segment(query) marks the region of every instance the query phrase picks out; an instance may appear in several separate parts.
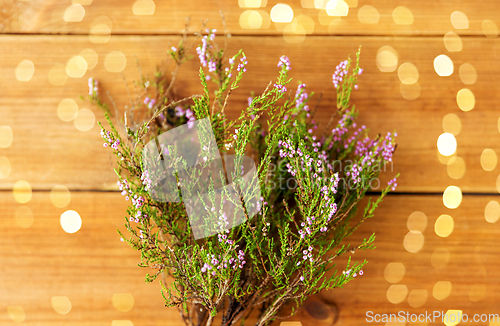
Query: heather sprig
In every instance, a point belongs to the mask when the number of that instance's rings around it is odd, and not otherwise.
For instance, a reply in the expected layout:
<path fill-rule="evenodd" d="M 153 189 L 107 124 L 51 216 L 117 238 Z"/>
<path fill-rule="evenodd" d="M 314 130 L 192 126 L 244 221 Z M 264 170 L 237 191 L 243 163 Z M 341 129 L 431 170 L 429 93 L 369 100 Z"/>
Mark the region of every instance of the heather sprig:
<path fill-rule="evenodd" d="M 190 47 L 184 39 L 169 51 L 169 55 L 176 65 L 174 77 L 165 79 L 166 72 L 157 72 L 153 78 L 141 77 L 139 92 L 124 115 L 123 128 L 117 129 L 108 112 L 109 131 L 100 124 L 105 147 L 110 147 L 117 158 L 118 189 L 129 203 L 125 224 L 130 236 L 119 235 L 142 255 L 139 266 L 152 268 L 154 273 L 146 275 L 146 282 L 153 282 L 159 275 L 166 306 L 176 306 L 187 325 L 211 325 L 217 317 L 222 325 L 232 325 L 247 320 L 252 311 L 257 311 L 257 326 L 266 325 L 278 317 L 283 306 L 289 304 L 299 306 L 307 297 L 323 290 L 341 287 L 362 275 L 366 261 L 352 263 L 350 254 L 358 250 L 372 249 L 375 236 L 371 235 L 356 245 L 346 245 L 346 240 L 362 222 L 371 217 L 385 195 L 397 186 L 393 178 L 374 201 L 369 201 L 363 212 L 357 214 L 360 201 L 372 187 L 372 180 L 378 180 L 381 166 L 392 163 L 396 133 L 370 138 L 366 126 L 357 127 L 356 120 L 358 113 L 350 103 L 351 91 L 357 88 L 357 77 L 361 74 L 359 50 L 353 68 L 350 58 L 336 67 L 331 88 L 337 95 L 330 122 L 321 136 L 309 102 L 315 94 L 307 92 L 306 83 L 298 83 L 295 91 L 288 75 L 292 67 L 290 59 L 284 55 L 278 59 L 276 80 L 268 85 L 261 94 L 252 94 L 237 120 L 227 120 L 226 113 L 228 98 L 239 86 L 244 78 L 250 59 L 241 51 L 229 57 L 216 43 L 216 29 L 199 33 L 202 43 L 195 49 L 200 63 L 199 75 L 203 93 L 179 99 L 173 91 L 179 65 L 188 60 Z M 178 126 L 186 125 L 188 129 L 194 128 L 196 121 L 208 117 L 220 155 L 250 156 L 255 164 L 256 178 L 249 181 L 239 177 L 247 173 L 241 160 L 236 162 L 234 171 L 222 171 L 208 179 L 204 198 L 196 182 L 202 174 L 202 169 L 210 164 L 207 136 L 200 136 L 199 168 L 190 170 L 188 181 L 183 180 L 180 201 L 167 202 L 159 200 L 155 193 L 169 169 L 187 169 L 187 162 L 179 156 L 177 147 L 161 144 L 158 140 L 161 135 Z M 194 238 L 193 224 L 182 201 L 194 197 L 205 209 L 201 214 L 209 218 L 201 227 L 215 231 L 214 235 L 198 239 Z M 140 155 L 150 141 L 155 142 L 161 159 L 168 157 L 170 164 L 159 172 L 150 172 L 150 164 Z M 240 203 L 242 215 L 246 217 L 241 224 L 228 228 L 234 217 L 222 208 L 227 201 Z M 97 82 L 93 79 L 89 81 L 89 99 L 106 110 L 108 106 L 101 101 Z M 218 190 L 216 183 L 227 184 L 226 173 L 233 179 L 234 191 Z M 252 183 L 258 183 L 261 197 L 247 190 Z M 216 90 L 211 95 L 207 82 L 215 82 Z M 338 259 L 348 254 L 347 262 Z M 176 176 L 179 188 L 182 180 Z M 255 206 L 257 214 L 250 213 Z"/>

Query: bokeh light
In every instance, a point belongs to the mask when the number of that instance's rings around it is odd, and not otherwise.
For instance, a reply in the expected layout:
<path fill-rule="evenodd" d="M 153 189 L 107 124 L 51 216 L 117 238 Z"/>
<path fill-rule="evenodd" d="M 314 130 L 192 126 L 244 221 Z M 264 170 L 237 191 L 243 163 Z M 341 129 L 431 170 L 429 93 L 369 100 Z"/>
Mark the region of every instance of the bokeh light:
<path fill-rule="evenodd" d="M 267 0 L 238 0 L 238 4 L 240 8 L 255 8 L 266 7 L 267 3 Z"/>
<path fill-rule="evenodd" d="M 408 252 L 415 253 L 419 252 L 423 247 L 425 240 L 423 234 L 419 231 L 411 231 L 409 232 L 408 232 L 404 239 L 404 247 Z"/>
<path fill-rule="evenodd" d="M 457 147 L 457 143 L 456 139 L 453 134 L 449 133 L 443 133 L 438 137 L 437 144 L 437 148 L 440 154 L 444 156 L 448 156 L 453 155 L 456 151 Z"/>
<path fill-rule="evenodd" d="M 434 60 L 434 68 L 437 74 L 440 76 L 444 77 L 452 75 L 454 71 L 454 67 L 453 62 L 449 57 L 443 54 L 437 56 Z"/>
<path fill-rule="evenodd" d="M 443 37 L 444 44 L 446 48 L 449 52 L 458 52 L 462 50 L 463 46 L 462 41 L 459 35 L 453 32 L 449 32 Z"/>
<path fill-rule="evenodd" d="M 62 208 L 68 206 L 71 200 L 71 194 L 68 188 L 62 185 L 57 185 L 52 188 L 52 189 L 50 193 L 50 199 L 52 203 L 55 207 Z"/>
<path fill-rule="evenodd" d="M 25 314 L 24 309 L 20 306 L 8 306 L 7 309 L 7 314 L 10 319 L 17 323 L 20 323 L 24 321 L 25 319 Z"/>
<path fill-rule="evenodd" d="M 414 289 L 409 293 L 408 298 L 408 302 L 411 307 L 415 308 L 419 308 L 425 304 L 428 298 L 428 291 L 424 289 Z"/>
<path fill-rule="evenodd" d="M 449 326 L 454 326 L 460 323 L 462 319 L 462 310 L 449 310 L 444 314 L 443 319 L 444 325 Z"/>
<path fill-rule="evenodd" d="M 67 7 L 66 9 L 63 16 L 64 21 L 69 22 L 78 22 L 82 21 L 85 15 L 85 10 L 83 6 L 79 4 L 75 3 L 74 3 Z"/>
<path fill-rule="evenodd" d="M 407 222 L 407 226 L 410 231 L 417 231 L 422 232 L 426 229 L 428 221 L 427 222 L 427 217 L 424 213 L 419 211 L 414 211 L 416 212 L 411 213 L 409 217 Z"/>
<path fill-rule="evenodd" d="M 16 79 L 19 81 L 29 81 L 33 77 L 35 69 L 33 62 L 29 60 L 23 60 L 16 66 L 15 73 Z"/>
<path fill-rule="evenodd" d="M 71 302 L 68 297 L 64 296 L 53 296 L 51 299 L 51 303 L 52 307 L 57 313 L 61 315 L 65 315 L 70 312 L 72 307 Z"/>
<path fill-rule="evenodd" d="M 292 21 L 294 16 L 293 10 L 292 9 L 289 5 L 281 3 L 277 3 L 271 10 L 270 17 L 271 15 L 271 20 L 276 23 L 288 23 Z"/>
<path fill-rule="evenodd" d="M 382 47 L 377 51 L 376 64 L 380 71 L 385 72 L 391 72 L 395 71 L 398 65 L 398 52 L 392 47 L 387 45 Z"/>
<path fill-rule="evenodd" d="M 10 147 L 13 141 L 13 133 L 12 129 L 8 126 L 7 126 L 3 125 L 5 126 L 0 126 L 0 148 L 6 148 Z"/>
<path fill-rule="evenodd" d="M 64 99 L 59 102 L 57 109 L 57 116 L 63 121 L 68 122 L 72 120 L 77 116 L 78 112 L 78 106 L 76 102 L 72 99 Z"/>
<path fill-rule="evenodd" d="M 469 27 L 469 22 L 468 18 L 463 12 L 459 11 L 456 11 L 451 14 L 451 22 L 454 28 L 457 29 L 468 29 Z"/>
<path fill-rule="evenodd" d="M 91 43 L 107 43 L 111 37 L 111 33 L 113 24 L 110 18 L 106 16 L 102 16 L 95 18 L 91 26 L 89 35 L 89 39 Z"/>
<path fill-rule="evenodd" d="M 484 149 L 482 153 L 480 159 L 481 167 L 486 171 L 492 171 L 496 168 L 497 164 L 498 161 L 497 156 L 495 151 L 491 149 Z"/>
<path fill-rule="evenodd" d="M 31 185 L 26 181 L 23 180 L 16 182 L 13 187 L 13 195 L 16 202 L 21 203 L 26 203 L 30 201 L 32 197 L 32 190 Z"/>
<path fill-rule="evenodd" d="M 398 304 L 402 302 L 406 299 L 408 293 L 408 289 L 406 285 L 402 285 L 398 284 L 399 285 L 391 285 L 388 290 L 387 293 L 387 297 L 388 301 L 394 304 Z"/>
<path fill-rule="evenodd" d="M 443 269 L 446 267 L 450 260 L 450 253 L 448 249 L 444 248 L 436 248 L 432 254 L 431 257 L 431 265 L 436 269 Z"/>
<path fill-rule="evenodd" d="M 347 16 L 349 11 L 349 7 L 347 3 L 343 0 L 329 0 L 326 6 L 326 11 L 329 16 L 337 16 L 342 17 Z"/>
<path fill-rule="evenodd" d="M 402 6 L 398 6 L 393 10 L 392 15 L 394 22 L 398 25 L 412 25 L 414 21 L 414 17 L 412 12 L 411 11 L 411 10 L 406 7 Z"/>
<path fill-rule="evenodd" d="M 435 223 L 434 229 L 436 234 L 441 237 L 447 237 L 453 232 L 454 228 L 454 221 L 452 217 L 448 215 L 444 214 L 440 216 L 439 216 Z"/>
<path fill-rule="evenodd" d="M 493 38 L 498 36 L 499 32 L 497 25 L 492 21 L 487 19 L 482 22 L 482 30 L 484 35 L 488 38 Z"/>
<path fill-rule="evenodd" d="M 15 220 L 17 225 L 22 228 L 28 228 L 32 226 L 34 221 L 34 218 L 33 213 L 29 207 L 25 206 L 20 206 L 16 209 L 15 214 Z"/>
<path fill-rule="evenodd" d="M 456 180 L 460 179 L 464 176 L 466 169 L 465 161 L 460 157 L 456 156 L 455 157 L 451 157 L 447 164 L 447 172 L 449 177 Z"/>
<path fill-rule="evenodd" d="M 0 156 L 0 179 L 4 179 L 8 178 L 11 172 L 11 166 L 10 162 L 7 157 L 3 156 Z"/>
<path fill-rule="evenodd" d="M 380 15 L 377 9 L 374 7 L 370 5 L 363 5 L 358 11 L 358 17 L 359 21 L 363 24 L 377 24 L 380 20 Z"/>
<path fill-rule="evenodd" d="M 456 136 L 460 133 L 462 125 L 460 119 L 456 114 L 450 113 L 443 118 L 442 125 L 443 129 L 446 133 L 450 133 L 455 136 Z"/>
<path fill-rule="evenodd" d="M 127 312 L 131 310 L 133 308 L 134 304 L 134 299 L 132 295 L 128 293 L 115 293 L 112 298 L 112 303 L 115 308 L 119 311 L 123 312 Z"/>
<path fill-rule="evenodd" d="M 486 204 L 484 215 L 487 222 L 491 223 L 495 223 L 499 220 L 500 216 L 500 204 L 496 201 L 491 201 Z"/>
<path fill-rule="evenodd" d="M 412 84 L 407 84 L 401 83 L 400 86 L 400 92 L 403 98 L 407 100 L 414 100 L 418 98 L 421 94 L 421 90 L 420 85 L 418 82 L 416 82 Z"/>
<path fill-rule="evenodd" d="M 123 71 L 126 65 L 126 58 L 124 54 L 122 52 L 118 51 L 115 51 L 108 53 L 105 58 L 104 65 L 105 69 L 109 72 L 113 72 L 117 73 Z"/>
<path fill-rule="evenodd" d="M 98 57 L 97 52 L 92 49 L 89 48 L 82 50 L 79 54 L 80 57 L 84 58 L 87 63 L 87 68 L 88 70 L 92 70 L 96 66 L 98 61 Z"/>
<path fill-rule="evenodd" d="M 75 127 L 80 131 L 85 132 L 90 130 L 94 127 L 95 123 L 95 116 L 93 112 L 91 110 L 87 109 L 82 109 L 78 111 L 77 115 L 73 121 Z"/>
<path fill-rule="evenodd" d="M 460 66 L 459 71 L 459 75 L 461 80 L 464 84 L 469 85 L 474 84 L 477 80 L 477 73 L 475 69 L 472 65 L 468 63 L 465 63 Z"/>
<path fill-rule="evenodd" d="M 63 230 L 68 233 L 75 233 L 80 230 L 80 229 L 82 225 L 82 220 L 80 216 L 76 211 L 72 210 L 66 210 L 60 217 L 60 224 Z"/>
<path fill-rule="evenodd" d="M 49 83 L 52 85 L 56 86 L 60 86 L 64 85 L 67 81 L 68 80 L 68 76 L 66 72 L 66 66 L 58 63 L 53 66 L 49 71 L 48 75 Z"/>
<path fill-rule="evenodd" d="M 136 15 L 153 15 L 155 11 L 155 5 L 154 1 L 150 0 L 139 0 L 135 1 L 132 7 L 133 14 Z"/>
<path fill-rule="evenodd" d="M 384 276 L 388 283 L 398 283 L 403 279 L 406 270 L 404 265 L 401 263 L 389 263 L 386 267 L 384 271 Z"/>
<path fill-rule="evenodd" d="M 443 194 L 443 203 L 447 208 L 454 209 L 458 207 L 461 203 L 462 199 L 462 193 L 460 188 L 456 186 L 448 186 L 445 190 Z"/>
<path fill-rule="evenodd" d="M 474 302 L 477 302 L 483 299 L 485 295 L 486 291 L 486 287 L 485 284 L 473 284 L 469 292 L 469 299 Z"/>
<path fill-rule="evenodd" d="M 473 109 L 475 105 L 475 97 L 472 91 L 464 88 L 458 91 L 456 98 L 457 103 L 460 109 L 465 112 L 469 111 Z"/>
<path fill-rule="evenodd" d="M 438 300 L 443 300 L 447 298 L 451 293 L 452 289 L 452 285 L 451 282 L 447 281 L 439 281 L 434 285 L 433 290 L 433 296 Z"/>
<path fill-rule="evenodd" d="M 87 70 L 88 65 L 86 61 L 83 57 L 79 56 L 73 56 L 73 57 L 69 59 L 66 65 L 66 72 L 69 77 L 74 78 L 79 78 L 84 76 Z"/>
<path fill-rule="evenodd" d="M 398 78 L 400 79 L 401 83 L 408 85 L 414 84 L 418 81 L 419 77 L 419 72 L 417 68 L 414 64 L 407 62 L 402 64 L 401 64 L 398 69 Z"/>

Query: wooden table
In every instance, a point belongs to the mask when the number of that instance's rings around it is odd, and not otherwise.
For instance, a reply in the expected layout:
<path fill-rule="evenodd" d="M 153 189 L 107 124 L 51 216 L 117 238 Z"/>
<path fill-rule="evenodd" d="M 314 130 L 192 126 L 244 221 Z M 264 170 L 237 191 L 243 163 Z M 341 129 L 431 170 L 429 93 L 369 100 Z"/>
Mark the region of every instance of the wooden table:
<path fill-rule="evenodd" d="M 126 203 L 117 190 L 109 152 L 103 148 L 98 126 L 89 122 L 105 120 L 102 111 L 77 98 L 86 93 L 88 77 L 99 79 L 102 93 L 109 91 L 119 107 L 128 101 L 120 73 L 130 82 L 139 76 L 134 57 L 138 59 L 143 72 L 150 75 L 167 54 L 167 50 L 178 42 L 187 16 L 191 15 L 191 32 L 200 28 L 202 20 L 209 19 L 208 26 L 223 31 L 220 10 L 225 16 L 229 54 L 243 48 L 249 61 L 247 76 L 229 104 L 229 113 L 236 116 L 251 91 L 260 92 L 276 74 L 276 62 L 283 53 L 291 57 L 293 82 L 304 81 L 310 91 L 323 92 L 323 101 L 318 110 L 318 121 L 324 121 L 332 112 L 331 101 L 335 99 L 330 77 L 338 63 L 362 46 L 361 66 L 365 69 L 352 99 L 360 112 L 360 122 L 369 126 L 372 134 L 398 130 L 399 138 L 393 166 L 384 174 L 383 183 L 401 172 L 396 193 L 388 196 L 374 218 L 365 223 L 352 240 L 377 232 L 376 250 L 356 255 L 352 258 L 369 259 L 364 274 L 343 289 L 322 293 L 322 300 L 335 303 L 339 310 L 337 325 L 367 325 L 367 313 L 389 314 L 401 311 L 417 314 L 460 309 L 472 320 L 475 314 L 500 314 L 498 246 L 500 206 L 497 199 L 500 183 L 497 155 L 500 149 L 500 115 L 498 111 L 500 43 L 498 37 L 500 2 L 494 1 L 330 0 L 287 0 L 283 18 L 295 19 L 289 23 L 275 23 L 277 0 L 200 1 L 156 0 L 72 0 L 2 0 L 0 4 L 0 166 L 0 325 L 51 325 L 183 325 L 176 310 L 164 308 L 158 284 L 143 284 L 144 270 L 137 267 L 138 254 L 121 241 L 115 229 L 123 230 Z M 180 94 L 188 95 L 201 91 L 196 74 L 198 63 L 193 59 L 180 70 L 185 76 L 177 87 Z M 73 209 L 82 217 L 82 228 L 72 235 L 63 231 L 60 224 L 60 214 Z M 444 133 L 458 145 L 451 157 L 438 153 L 437 140 Z M 453 209 L 442 193 L 451 185 L 460 188 L 463 197 Z M 77 105 L 79 112 L 76 119 L 68 122 L 61 110 Z M 305 325 L 320 325 L 302 313 L 293 319 Z M 69 190 L 69 195 L 50 196 L 55 186 Z M 83 56 L 88 66 L 84 70 L 74 56 Z M 415 323 L 380 323 L 387 325 L 411 325 Z M 443 325 L 441 320 L 420 325 Z M 478 322 L 474 325 L 500 325 L 495 323 Z M 294 17 L 285 17 L 289 7 Z"/>

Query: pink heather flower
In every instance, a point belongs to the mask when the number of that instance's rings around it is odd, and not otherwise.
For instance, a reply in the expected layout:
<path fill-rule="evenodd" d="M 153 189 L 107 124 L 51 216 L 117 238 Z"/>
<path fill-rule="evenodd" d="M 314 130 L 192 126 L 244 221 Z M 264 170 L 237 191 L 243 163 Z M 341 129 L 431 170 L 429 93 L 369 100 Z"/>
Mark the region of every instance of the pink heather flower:
<path fill-rule="evenodd" d="M 170 49 L 174 52 L 175 52 L 178 50 L 174 47 L 173 47 Z"/>
<path fill-rule="evenodd" d="M 291 63 L 288 57 L 283 55 L 283 56 L 280 57 L 277 67 L 279 68 L 284 67 L 287 71 L 291 70 Z"/>
<path fill-rule="evenodd" d="M 302 275 L 300 278 L 300 281 L 304 281 L 304 277 Z"/>

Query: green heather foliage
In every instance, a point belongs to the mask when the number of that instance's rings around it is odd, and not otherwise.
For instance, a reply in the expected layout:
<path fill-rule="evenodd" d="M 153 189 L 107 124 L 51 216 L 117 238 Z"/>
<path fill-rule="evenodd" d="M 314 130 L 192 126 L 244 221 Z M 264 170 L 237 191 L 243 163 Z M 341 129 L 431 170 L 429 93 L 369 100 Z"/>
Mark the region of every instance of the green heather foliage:
<path fill-rule="evenodd" d="M 128 237 L 120 233 L 123 239 L 142 254 L 139 266 L 152 268 L 154 272 L 146 275 L 146 282 L 153 282 L 159 275 L 166 306 L 178 308 L 187 325 L 211 325 L 215 320 L 222 325 L 245 324 L 251 314 L 257 325 L 265 325 L 282 316 L 278 314 L 285 304 L 293 307 L 293 312 L 309 296 L 325 290 L 341 287 L 363 273 L 362 269 L 366 262 L 354 262 L 349 258 L 339 272 L 335 261 L 341 255 L 354 253 L 357 249 L 372 249 L 375 236 L 371 236 L 360 243 L 348 246 L 344 239 L 353 233 L 362 222 L 374 215 L 374 211 L 385 195 L 396 187 L 395 178 L 357 215 L 358 205 L 386 163 L 391 162 L 395 148 L 394 133 L 370 139 L 366 128 L 355 124 L 357 112 L 350 103 L 351 92 L 357 89 L 356 81 L 362 70 L 359 66 L 359 51 L 354 62 L 349 59 L 339 64 L 333 76 L 333 85 L 337 95 L 337 102 L 331 105 L 332 117 L 328 124 L 319 129 L 313 118 L 316 110 L 308 105 L 313 94 L 307 94 L 305 84 L 300 84 L 294 92 L 288 90 L 293 85 L 288 75 L 291 65 L 286 56 L 279 58 L 277 80 L 268 85 L 262 93 L 249 98 L 247 106 L 236 120 L 230 122 L 226 116 L 228 98 L 245 76 L 247 59 L 242 51 L 230 57 L 214 42 L 215 30 L 208 30 L 206 35 L 197 34 L 202 43 L 196 50 L 201 63 L 199 77 L 204 90 L 203 94 L 180 99 L 174 94 L 172 85 L 179 78 L 178 67 L 187 60 L 192 51 L 186 36 L 168 52 L 176 67 L 172 74 L 158 71 L 152 79 L 143 77 L 135 84 L 138 92 L 123 115 L 114 110 L 118 124 L 112 123 L 107 104 L 100 99 L 96 80 L 89 79 L 89 100 L 104 109 L 110 126 L 108 131 L 101 124 L 104 147 L 110 147 L 117 158 L 118 185 L 130 203 L 126 218 Z M 145 172 L 141 154 L 146 143 L 172 128 L 209 117 L 220 153 L 251 156 L 255 161 L 261 192 L 259 213 L 229 231 L 198 240 L 194 239 L 183 202 L 158 202 L 149 195 L 151 181 Z M 210 95 L 207 83 L 215 83 L 216 91 Z"/>

